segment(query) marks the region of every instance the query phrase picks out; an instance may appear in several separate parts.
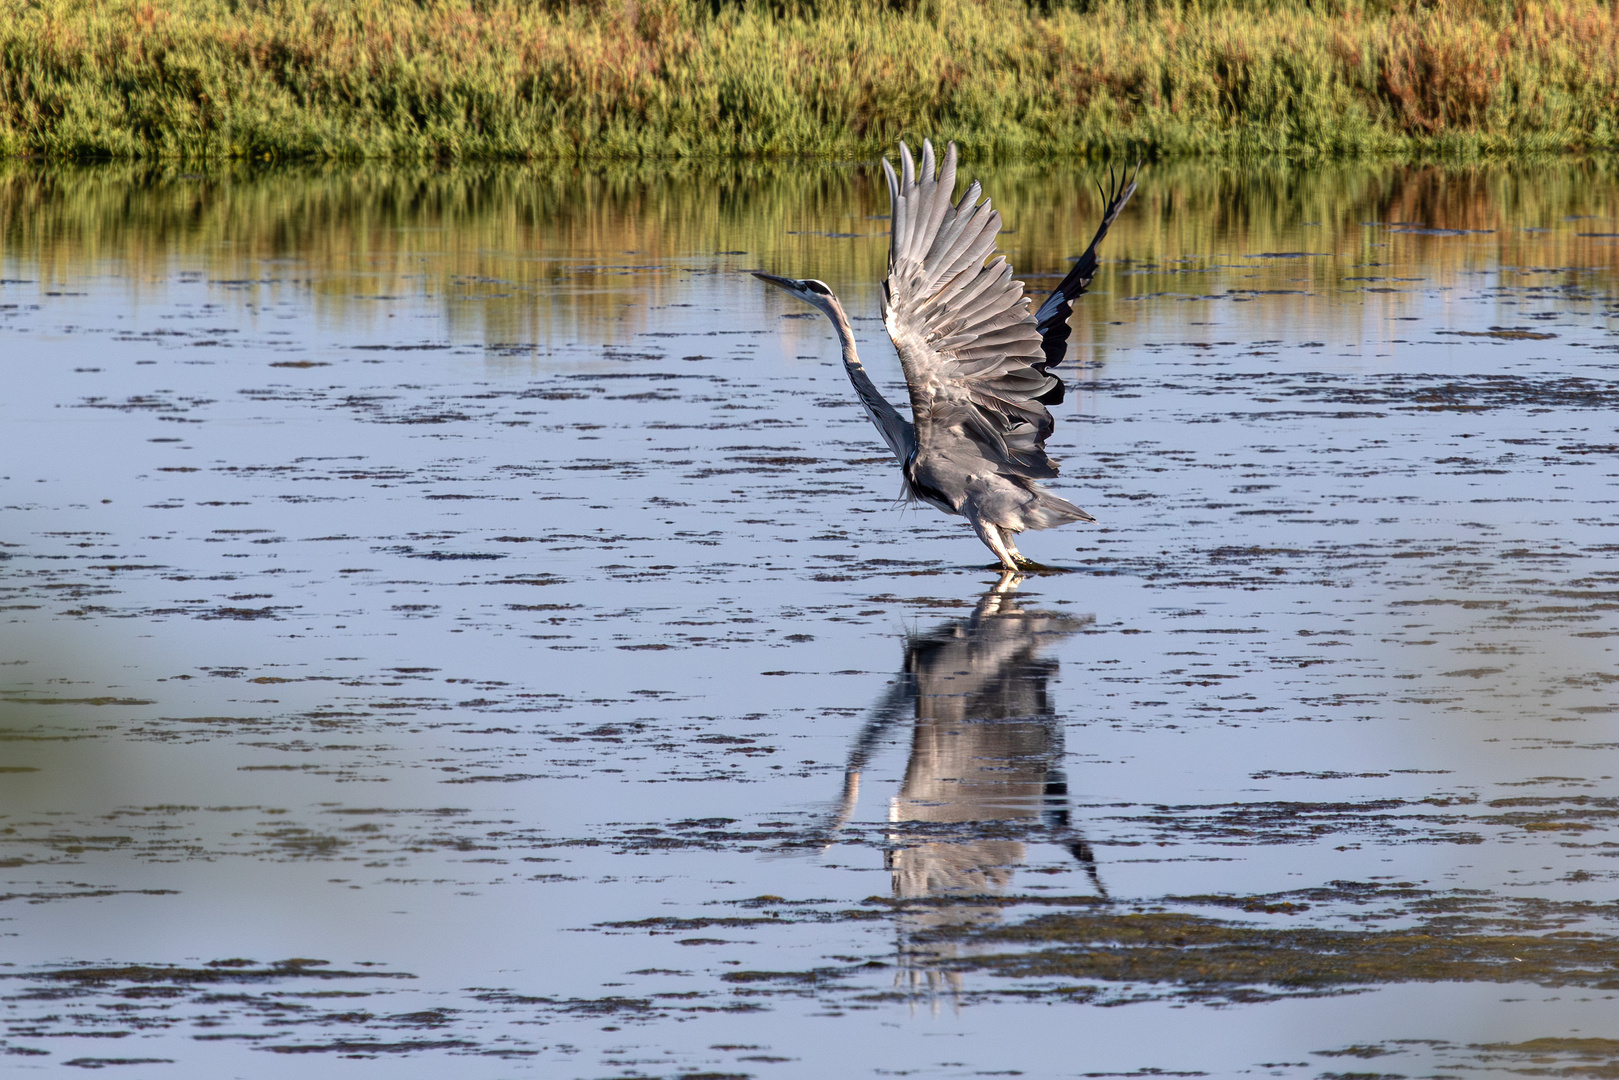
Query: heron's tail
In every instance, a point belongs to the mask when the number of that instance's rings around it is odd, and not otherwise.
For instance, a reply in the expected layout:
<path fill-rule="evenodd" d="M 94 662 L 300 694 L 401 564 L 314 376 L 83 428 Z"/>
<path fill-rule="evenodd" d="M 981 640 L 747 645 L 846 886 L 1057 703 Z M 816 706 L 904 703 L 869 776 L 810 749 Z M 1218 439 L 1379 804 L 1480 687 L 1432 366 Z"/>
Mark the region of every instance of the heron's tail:
<path fill-rule="evenodd" d="M 1026 528 L 1036 530 L 1052 528 L 1072 522 L 1092 522 L 1096 519 L 1084 510 L 1035 485 L 1031 485 L 1034 500 L 1023 512 Z"/>

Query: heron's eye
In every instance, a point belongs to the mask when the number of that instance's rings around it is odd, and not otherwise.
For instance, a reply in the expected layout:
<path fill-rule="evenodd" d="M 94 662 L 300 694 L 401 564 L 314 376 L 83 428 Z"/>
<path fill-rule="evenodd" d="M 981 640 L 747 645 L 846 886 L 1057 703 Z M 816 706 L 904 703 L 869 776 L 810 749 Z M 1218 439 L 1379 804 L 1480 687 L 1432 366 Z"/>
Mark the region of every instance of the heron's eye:
<path fill-rule="evenodd" d="M 804 282 L 805 288 L 809 291 L 824 295 L 830 294 L 830 290 L 822 283 L 816 280 L 809 280 Z"/>

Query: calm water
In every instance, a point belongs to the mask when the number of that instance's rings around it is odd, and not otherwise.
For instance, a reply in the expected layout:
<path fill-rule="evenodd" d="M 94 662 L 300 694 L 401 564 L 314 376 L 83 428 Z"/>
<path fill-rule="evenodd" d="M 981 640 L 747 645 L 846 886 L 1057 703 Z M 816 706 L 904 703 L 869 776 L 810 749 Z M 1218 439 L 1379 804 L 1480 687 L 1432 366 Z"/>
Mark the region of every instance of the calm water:
<path fill-rule="evenodd" d="M 9 165 L 0 175 L 0 506 L 0 831 L 3 1045 L 12 1070 L 112 1066 L 126 1076 L 604 1077 L 1613 1075 L 1619 1061 L 1619 673 L 1618 181 L 1600 168 L 1568 163 L 1509 169 L 1149 169 L 1075 318 L 1053 485 L 1100 522 L 1026 536 L 1024 551 L 1061 572 L 1002 579 L 964 523 L 891 505 L 898 480 L 844 380 L 828 325 L 740 271 L 824 277 L 856 316 L 870 368 L 898 377 L 876 310 L 887 197 L 870 165 L 779 170 L 153 172 Z M 1091 169 L 976 169 L 1009 222 L 1003 246 L 1026 281 L 1050 284 L 1087 242 L 1098 207 Z"/>

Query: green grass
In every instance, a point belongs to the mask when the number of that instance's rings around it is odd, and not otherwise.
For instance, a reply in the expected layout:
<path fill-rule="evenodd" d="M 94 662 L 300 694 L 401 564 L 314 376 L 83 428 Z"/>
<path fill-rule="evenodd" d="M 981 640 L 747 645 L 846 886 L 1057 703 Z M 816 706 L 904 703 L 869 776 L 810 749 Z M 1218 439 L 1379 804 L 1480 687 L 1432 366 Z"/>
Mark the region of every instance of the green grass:
<path fill-rule="evenodd" d="M 955 138 L 977 158 L 1411 155 L 1450 157 L 1619 149 L 1619 8 L 1596 0 L 1462 0 L 1452 3 L 1277 0 L 1270 4 L 1097 0 L 1069 8 L 1012 0 L 908 0 L 897 6 L 861 0 L 419 0 L 0 0 L 0 154 L 174 160 L 215 158 L 452 160 L 778 157 L 871 158 L 901 137 Z"/>

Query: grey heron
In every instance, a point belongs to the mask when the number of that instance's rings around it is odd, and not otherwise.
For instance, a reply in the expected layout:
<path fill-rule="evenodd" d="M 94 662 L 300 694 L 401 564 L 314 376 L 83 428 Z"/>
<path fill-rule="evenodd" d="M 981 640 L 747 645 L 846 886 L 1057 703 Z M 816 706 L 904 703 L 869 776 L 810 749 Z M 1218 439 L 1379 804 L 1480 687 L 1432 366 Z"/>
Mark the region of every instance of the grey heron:
<path fill-rule="evenodd" d="M 1063 381 L 1049 372 L 1065 357 L 1072 301 L 1085 292 L 1096 272 L 1098 246 L 1137 187 L 1128 172 L 1103 193 L 1107 207 L 1091 245 L 1037 310 L 1003 256 L 985 262 L 994 251 L 1002 221 L 975 180 L 955 204 L 956 144 L 948 144 L 940 165 L 930 142 L 923 140 L 920 174 L 907 145 L 900 143 L 901 173 L 883 158 L 891 202 L 890 244 L 882 307 L 885 325 L 899 357 L 910 396 L 910 421 L 882 396 L 860 361 L 848 317 L 836 295 L 821 280 L 798 280 L 755 271 L 755 275 L 817 308 L 831 319 L 842 348 L 842 361 L 863 408 L 901 466 L 903 500 L 924 502 L 947 514 L 965 517 L 1007 571 L 1035 565 L 1016 549 L 1016 533 L 1094 519 L 1089 513 L 1044 489 L 1037 481 L 1057 476 L 1058 468 L 1043 447 L 1055 424 L 1047 407 L 1063 401 Z"/>

